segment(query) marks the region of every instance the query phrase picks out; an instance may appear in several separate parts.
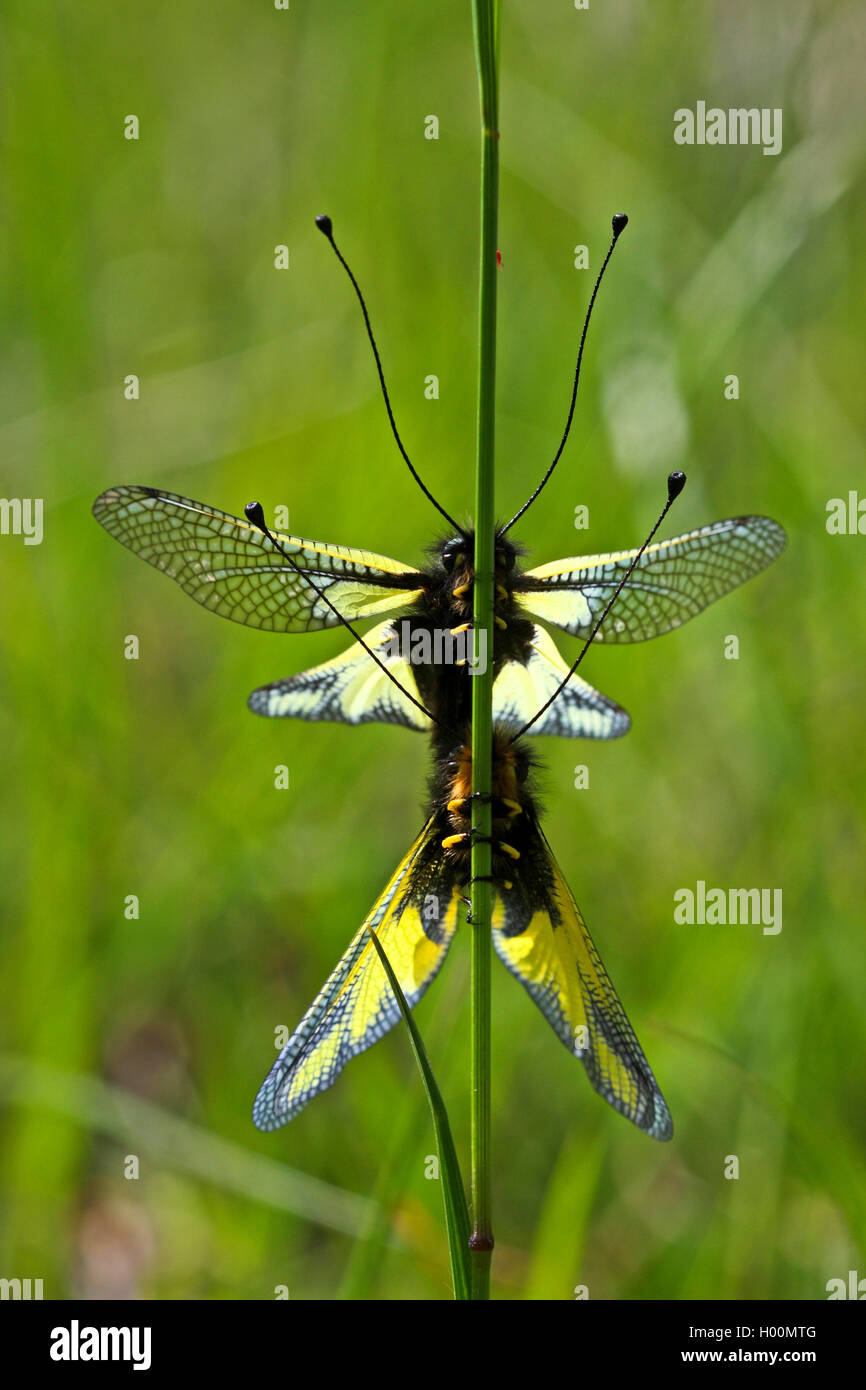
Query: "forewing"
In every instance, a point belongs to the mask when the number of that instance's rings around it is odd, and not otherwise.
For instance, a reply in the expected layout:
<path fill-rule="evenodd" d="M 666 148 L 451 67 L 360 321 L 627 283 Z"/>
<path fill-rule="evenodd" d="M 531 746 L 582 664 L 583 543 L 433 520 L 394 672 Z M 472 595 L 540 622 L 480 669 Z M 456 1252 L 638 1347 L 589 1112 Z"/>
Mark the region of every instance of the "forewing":
<path fill-rule="evenodd" d="M 566 1047 L 583 1062 L 593 1088 L 612 1106 L 655 1139 L 668 1140 L 673 1132 L 671 1116 L 636 1036 L 606 972 L 580 912 L 542 833 L 535 827 L 529 852 L 524 854 L 512 888 L 498 888 L 493 918 L 493 945 L 506 966 L 518 978 Z"/>
<path fill-rule="evenodd" d="M 674 629 L 765 568 L 782 552 L 786 542 L 785 531 L 777 523 L 766 517 L 740 517 L 724 521 L 648 546 L 594 640 L 619 643 L 647 640 Z M 632 550 L 595 556 L 564 559 L 527 571 L 515 584 L 519 602 L 528 613 L 580 637 L 588 637 L 637 553 Z"/>
<path fill-rule="evenodd" d="M 273 533 L 292 561 L 288 561 L 253 524 L 213 507 L 173 494 L 142 486 L 123 485 L 107 490 L 93 505 L 94 516 L 112 536 L 179 584 L 198 604 L 228 619 L 251 627 L 276 632 L 300 632 L 336 626 L 341 615 L 351 621 L 395 610 L 412 603 L 420 591 L 412 583 L 422 576 L 400 562 L 371 553 Z M 321 596 L 322 592 L 337 610 L 336 614 Z"/>
<path fill-rule="evenodd" d="M 421 701 L 412 666 L 399 655 L 398 635 L 393 624 L 387 620 L 366 634 L 364 644 L 376 653 L 404 689 L 399 689 L 370 657 L 363 644 L 355 643 L 336 658 L 291 677 L 258 688 L 249 697 L 249 706 L 254 712 L 268 717 L 297 718 L 309 721 L 336 721 L 352 725 L 378 721 L 401 725 L 420 731 L 430 730 L 430 720 L 406 695 L 405 691 Z"/>
<path fill-rule="evenodd" d="M 400 1020 L 400 1010 L 367 929 L 375 930 L 410 1007 L 414 1007 L 442 965 L 456 927 L 459 894 L 444 868 L 438 837 L 433 837 L 431 820 L 424 827 L 340 961 L 278 1057 L 256 1098 L 252 1116 L 259 1130 L 271 1131 L 293 1119 L 313 1097 L 331 1086 L 348 1061 L 371 1046 Z"/>
<path fill-rule="evenodd" d="M 530 641 L 531 655 L 526 665 L 513 661 L 506 662 L 495 681 L 493 695 L 493 715 L 495 723 L 509 729 L 519 729 L 532 720 L 539 710 L 556 691 L 569 669 L 552 639 L 542 628 L 535 626 Z M 630 727 L 630 716 L 617 704 L 597 691 L 578 676 L 573 675 L 557 697 L 532 728 L 535 734 L 608 739 L 619 737 Z"/>

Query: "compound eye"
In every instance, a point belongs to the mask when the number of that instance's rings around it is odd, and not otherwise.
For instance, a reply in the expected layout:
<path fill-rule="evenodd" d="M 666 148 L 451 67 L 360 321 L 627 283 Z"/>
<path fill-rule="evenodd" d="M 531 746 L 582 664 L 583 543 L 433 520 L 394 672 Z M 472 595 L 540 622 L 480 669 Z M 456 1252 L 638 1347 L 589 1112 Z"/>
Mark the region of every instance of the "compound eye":
<path fill-rule="evenodd" d="M 449 574 L 453 572 L 460 546 L 456 539 L 452 539 L 445 543 L 441 552 L 441 558 L 444 569 Z"/>
<path fill-rule="evenodd" d="M 450 574 L 454 572 L 456 566 L 462 566 L 465 561 L 465 554 L 459 543 L 454 542 L 450 542 L 443 548 L 442 555 L 442 563 L 446 573 Z"/>

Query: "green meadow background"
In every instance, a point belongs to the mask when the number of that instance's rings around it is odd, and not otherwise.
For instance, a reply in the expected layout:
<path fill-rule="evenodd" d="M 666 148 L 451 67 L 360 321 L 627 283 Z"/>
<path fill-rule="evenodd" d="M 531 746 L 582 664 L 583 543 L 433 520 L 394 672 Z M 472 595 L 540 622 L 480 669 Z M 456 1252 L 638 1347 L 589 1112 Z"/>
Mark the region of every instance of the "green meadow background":
<path fill-rule="evenodd" d="M 326 210 L 368 297 L 408 451 L 448 510 L 470 515 L 474 447 L 478 121 L 469 0 L 433 5 L 182 0 L 142 5 L 7 2 L 0 25 L 2 77 L 0 493 L 45 499 L 43 544 L 1 536 L 0 1277 L 43 1278 L 45 1297 L 272 1298 L 446 1299 L 450 1293 L 439 1184 L 424 1175 L 433 1134 L 404 1029 L 358 1060 L 288 1128 L 266 1137 L 251 1126 L 250 1103 L 274 1056 L 274 1028 L 297 1022 L 420 825 L 427 764 L 423 739 L 401 729 L 265 722 L 244 708 L 250 690 L 341 651 L 341 633 L 276 638 L 216 620 L 107 537 L 89 515 L 94 496 L 113 482 L 149 482 L 239 512 L 250 498 L 288 507 L 294 532 L 418 561 L 440 522 L 406 473 L 389 435 L 356 303 L 312 218 Z M 494 964 L 495 1298 L 564 1300 L 581 1284 L 597 1299 L 823 1299 L 828 1279 L 866 1270 L 863 641 L 866 537 L 826 533 L 827 501 L 866 487 L 864 468 L 864 18 L 856 4 L 790 0 L 590 4 L 504 0 L 497 496 L 503 518 L 518 508 L 550 460 L 564 421 L 580 324 L 615 210 L 630 216 L 592 323 L 574 432 L 554 480 L 517 532 L 536 562 L 639 543 L 658 511 L 670 468 L 690 476 L 666 533 L 751 511 L 784 523 L 790 547 L 772 569 L 683 629 L 650 645 L 591 652 L 582 673 L 632 712 L 632 732 L 610 745 L 540 740 L 547 831 L 674 1113 L 674 1142 L 657 1146 L 603 1104 L 512 978 Z M 417 1012 L 465 1156 L 468 1124 L 467 932 Z M 697 103 L 784 108 L 784 151 L 675 146 L 673 111 Z M 675 925 L 673 893 L 702 879 L 710 886 L 782 888 L 784 927 Z M 123 399 L 127 374 L 140 376 L 140 400 Z M 574 246 L 586 244 L 592 269 L 574 269 Z M 140 659 L 124 660 L 126 635 L 139 636 Z M 140 139 L 123 138 L 126 115 L 139 116 Z M 274 269 L 274 246 L 285 243 L 291 268 Z M 289 790 L 274 789 L 276 765 L 289 767 Z"/>

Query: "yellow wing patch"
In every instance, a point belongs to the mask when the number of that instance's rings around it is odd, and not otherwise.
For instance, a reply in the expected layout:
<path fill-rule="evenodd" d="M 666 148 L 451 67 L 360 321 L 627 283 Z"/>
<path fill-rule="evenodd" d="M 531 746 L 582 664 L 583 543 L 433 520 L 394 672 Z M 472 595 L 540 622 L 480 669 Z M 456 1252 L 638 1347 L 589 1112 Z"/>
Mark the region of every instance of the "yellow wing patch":
<path fill-rule="evenodd" d="M 393 624 L 386 620 L 365 635 L 366 646 L 373 650 L 404 689 L 400 690 L 371 658 L 362 643 L 355 643 L 337 657 L 294 676 L 260 687 L 251 694 L 248 703 L 253 712 L 269 717 L 290 717 L 313 721 L 337 721 L 354 725 L 377 721 L 401 725 L 420 731 L 429 731 L 432 721 L 405 695 L 404 690 L 421 701 L 412 665 L 395 654 L 399 649 Z"/>
<path fill-rule="evenodd" d="M 742 517 L 721 521 L 647 547 L 595 640 L 617 643 L 647 640 L 676 628 L 770 564 L 782 551 L 787 540 L 783 528 L 767 517 Z M 583 638 L 588 636 L 638 552 L 630 550 L 594 556 L 569 558 L 545 564 L 521 575 L 516 587 L 520 606 L 529 614 Z"/>
<path fill-rule="evenodd" d="M 401 1012 L 367 930 L 375 930 L 410 1007 L 416 1004 L 440 968 L 456 929 L 459 894 L 456 886 L 437 893 L 436 864 L 442 859 L 438 843 L 431 834 L 432 821 L 428 821 L 306 1014 L 282 1050 L 258 1094 L 252 1111 L 256 1127 L 269 1132 L 294 1118 L 314 1096 L 331 1086 L 348 1061 L 377 1041 L 399 1021 Z"/>
<path fill-rule="evenodd" d="M 535 626 L 530 642 L 531 654 L 526 666 L 514 661 L 506 662 L 495 682 L 493 694 L 493 715 L 495 723 L 511 730 L 522 728 L 552 696 L 569 670 L 551 637 L 542 628 Z M 536 734 L 603 739 L 619 737 L 630 728 L 630 716 L 617 704 L 597 691 L 575 674 L 532 728 Z"/>
<path fill-rule="evenodd" d="M 583 1062 L 592 1085 L 614 1108 L 655 1139 L 670 1140 L 673 1130 L 670 1113 L 639 1043 L 603 965 L 575 901 L 542 833 L 537 829 L 538 840 L 530 857 L 536 861 L 545 890 L 546 907 L 537 900 L 525 914 L 516 909 L 508 889 L 498 890 L 493 919 L 493 944 L 502 961 L 523 985 L 568 1050 Z"/>
<path fill-rule="evenodd" d="M 267 717 L 290 717 L 313 721 L 335 721 L 351 724 L 385 722 L 427 732 L 432 722 L 388 678 L 358 642 L 334 659 L 296 675 L 259 687 L 247 701 L 254 712 Z M 506 729 L 517 729 L 530 720 L 560 684 L 568 669 L 550 635 L 535 625 L 528 664 L 507 661 L 496 680 L 493 697 L 494 721 Z M 607 739 L 622 736 L 630 726 L 629 716 L 621 707 L 575 675 L 536 725 L 535 732 L 559 736 Z M 390 619 L 366 633 L 365 644 L 376 653 L 408 693 L 421 700 L 412 664 L 399 655 L 400 649 L 394 624 Z"/>
<path fill-rule="evenodd" d="M 400 562 L 373 553 L 274 533 L 276 540 L 291 558 L 292 564 L 248 521 L 176 494 L 140 486 L 118 486 L 103 493 L 93 505 L 94 516 L 112 536 L 172 579 L 200 605 L 237 623 L 272 632 L 298 632 L 337 626 L 341 620 L 320 595 L 324 592 L 337 611 L 350 621 L 394 611 L 412 604 L 421 592 L 412 582 L 418 572 Z"/>

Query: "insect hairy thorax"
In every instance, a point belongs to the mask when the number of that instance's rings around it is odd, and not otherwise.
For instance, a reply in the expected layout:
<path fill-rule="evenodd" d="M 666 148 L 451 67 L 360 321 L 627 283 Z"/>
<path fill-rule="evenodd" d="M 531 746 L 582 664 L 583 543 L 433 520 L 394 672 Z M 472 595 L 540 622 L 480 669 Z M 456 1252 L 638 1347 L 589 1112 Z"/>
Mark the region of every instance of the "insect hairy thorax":
<path fill-rule="evenodd" d="M 429 611 L 447 613 L 452 623 L 471 623 L 473 616 L 475 531 L 468 530 L 463 534 L 439 542 L 430 549 L 434 561 L 426 571 Z M 494 559 L 494 653 L 496 663 L 517 659 L 525 662 L 533 625 L 520 611 L 515 600 L 515 582 L 519 575 L 518 558 L 523 553 L 521 548 L 504 536 L 497 536 Z"/>
<path fill-rule="evenodd" d="M 451 606 L 471 614 L 474 577 L 474 560 L 475 538 L 474 531 L 470 529 L 462 534 L 439 542 L 431 547 L 431 554 L 436 558 L 443 595 Z M 515 574 L 518 556 L 523 552 L 514 543 L 503 536 L 497 538 L 495 552 L 497 591 L 494 599 L 507 604 L 512 596 L 512 582 Z"/>

